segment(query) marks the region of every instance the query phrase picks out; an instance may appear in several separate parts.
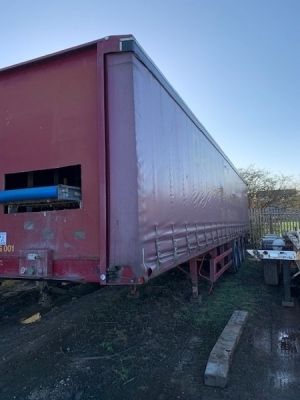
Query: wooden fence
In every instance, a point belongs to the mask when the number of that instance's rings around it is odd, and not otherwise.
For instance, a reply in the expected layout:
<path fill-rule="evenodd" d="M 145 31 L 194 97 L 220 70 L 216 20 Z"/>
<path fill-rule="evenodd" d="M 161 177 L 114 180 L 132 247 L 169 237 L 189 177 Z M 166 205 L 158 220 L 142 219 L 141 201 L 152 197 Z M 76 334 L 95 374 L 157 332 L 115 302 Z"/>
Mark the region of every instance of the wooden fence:
<path fill-rule="evenodd" d="M 261 248 L 262 237 L 269 233 L 276 234 L 279 236 L 282 236 L 284 231 L 293 230 L 300 230 L 300 210 L 281 210 L 259 209 L 249 209 L 250 231 L 250 248 L 253 248 L 257 249 Z"/>

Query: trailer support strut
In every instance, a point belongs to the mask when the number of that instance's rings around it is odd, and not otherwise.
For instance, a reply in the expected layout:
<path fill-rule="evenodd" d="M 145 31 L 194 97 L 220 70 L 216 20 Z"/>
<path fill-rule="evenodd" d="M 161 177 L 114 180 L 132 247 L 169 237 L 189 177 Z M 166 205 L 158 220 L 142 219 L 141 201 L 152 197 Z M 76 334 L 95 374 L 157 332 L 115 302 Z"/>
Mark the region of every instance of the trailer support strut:
<path fill-rule="evenodd" d="M 199 295 L 198 286 L 198 277 L 197 258 L 195 257 L 191 259 L 190 258 L 189 265 L 190 269 L 190 273 L 192 288 L 192 294 L 191 301 L 201 303 L 202 299 L 202 297 L 203 296 Z"/>
<path fill-rule="evenodd" d="M 291 307 L 295 306 L 294 305 L 294 302 L 290 292 L 291 279 L 290 274 L 290 262 L 287 260 L 283 260 L 282 264 L 283 268 L 283 273 L 284 293 L 284 300 L 282 300 L 282 306 Z"/>

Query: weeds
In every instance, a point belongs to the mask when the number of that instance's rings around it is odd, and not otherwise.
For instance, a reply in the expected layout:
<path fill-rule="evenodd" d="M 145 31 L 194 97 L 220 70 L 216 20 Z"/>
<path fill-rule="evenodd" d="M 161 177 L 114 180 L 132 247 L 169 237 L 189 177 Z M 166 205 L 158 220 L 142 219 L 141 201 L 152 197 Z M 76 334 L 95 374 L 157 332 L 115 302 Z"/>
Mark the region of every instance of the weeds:
<path fill-rule="evenodd" d="M 123 382 L 127 381 L 129 377 L 130 373 L 129 369 L 123 366 L 120 370 L 116 370 L 116 374 L 118 375 L 119 380 L 121 380 Z"/>
<path fill-rule="evenodd" d="M 248 260 L 243 263 L 243 265 L 236 275 L 231 276 L 225 275 L 218 280 L 215 284 L 214 289 L 211 295 L 203 294 L 203 304 L 197 311 L 194 316 L 194 321 L 197 327 L 200 327 L 207 324 L 217 324 L 222 323 L 229 318 L 233 311 L 237 309 L 247 311 L 251 314 L 256 312 L 261 305 L 262 301 L 272 298 L 273 294 L 269 287 L 264 285 L 260 263 L 254 263 Z M 201 287 L 207 288 L 208 283 L 204 282 Z"/>
<path fill-rule="evenodd" d="M 113 353 L 114 351 L 114 350 L 111 343 L 107 342 L 102 342 L 101 341 L 100 346 L 103 348 L 108 352 Z"/>
<path fill-rule="evenodd" d="M 234 311 L 239 310 L 249 311 L 249 320 L 253 321 L 262 308 L 262 304 L 274 304 L 273 293 L 279 293 L 278 288 L 271 288 L 265 285 L 263 279 L 263 273 L 260 263 L 247 260 L 235 275 L 224 274 L 214 285 L 212 293 L 208 294 L 210 282 L 199 280 L 199 291 L 202 295 L 203 300 L 201 305 L 189 302 L 191 295 L 191 285 L 182 274 L 171 271 L 150 282 L 146 285 L 139 287 L 140 297 L 134 300 L 127 298 L 128 288 L 122 289 L 111 298 L 107 296 L 99 304 L 98 312 L 94 304 L 88 313 L 89 319 L 84 325 L 89 332 L 89 344 L 83 340 L 82 331 L 76 337 L 77 345 L 81 353 L 86 353 L 97 356 L 101 354 L 98 358 L 105 361 L 105 368 L 115 372 L 119 382 L 123 384 L 131 381 L 132 377 L 152 376 L 159 368 L 168 371 L 169 376 L 172 376 L 172 365 L 177 362 L 178 355 L 182 356 L 182 352 L 189 351 L 199 360 L 198 356 L 204 363 L 212 348 Z M 190 338 L 195 336 L 200 338 L 191 351 L 189 343 Z"/>

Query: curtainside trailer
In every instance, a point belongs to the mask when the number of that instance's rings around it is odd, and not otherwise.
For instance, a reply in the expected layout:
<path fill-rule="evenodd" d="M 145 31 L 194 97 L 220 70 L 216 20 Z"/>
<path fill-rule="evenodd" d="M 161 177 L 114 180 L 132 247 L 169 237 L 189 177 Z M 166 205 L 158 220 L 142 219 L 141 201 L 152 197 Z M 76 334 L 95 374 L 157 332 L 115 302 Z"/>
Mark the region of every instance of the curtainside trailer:
<path fill-rule="evenodd" d="M 208 278 L 213 282 L 226 270 L 236 272 L 245 255 L 245 239 L 249 228 L 246 184 L 228 158 L 131 35 L 109 37 L 0 70 L 0 208 L 0 278 L 16 278 L 84 282 L 98 282 L 102 285 L 134 285 L 143 283 L 174 267 L 189 262 L 194 298 L 198 297 L 197 278 L 203 274 L 202 267 L 204 260 L 209 264 Z"/>

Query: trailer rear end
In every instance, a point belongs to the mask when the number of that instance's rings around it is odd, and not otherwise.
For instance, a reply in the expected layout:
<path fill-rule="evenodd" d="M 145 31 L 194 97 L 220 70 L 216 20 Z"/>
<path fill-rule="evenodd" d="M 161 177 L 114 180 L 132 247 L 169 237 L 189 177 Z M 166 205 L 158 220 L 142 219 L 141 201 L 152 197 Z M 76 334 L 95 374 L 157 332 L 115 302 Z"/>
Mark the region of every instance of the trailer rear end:
<path fill-rule="evenodd" d="M 226 269 L 236 270 L 244 256 L 245 237 L 249 229 L 246 185 L 230 161 L 137 43 L 131 35 L 111 37 L 5 69 L 0 71 L 0 133 L 1 143 L 0 172 L 2 182 L 0 224 L 0 277 L 87 282 L 98 282 L 102 284 L 134 284 L 141 283 L 185 262 L 190 262 L 192 279 L 195 284 L 199 273 L 199 260 L 210 259 L 209 279 L 215 281 Z"/>

